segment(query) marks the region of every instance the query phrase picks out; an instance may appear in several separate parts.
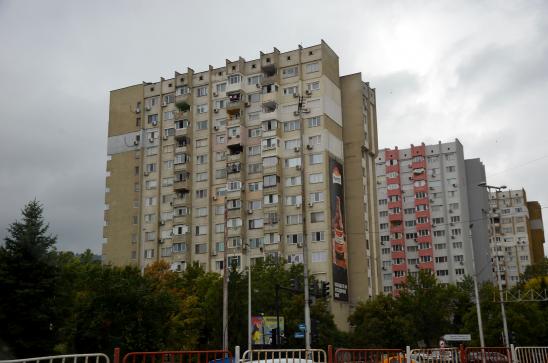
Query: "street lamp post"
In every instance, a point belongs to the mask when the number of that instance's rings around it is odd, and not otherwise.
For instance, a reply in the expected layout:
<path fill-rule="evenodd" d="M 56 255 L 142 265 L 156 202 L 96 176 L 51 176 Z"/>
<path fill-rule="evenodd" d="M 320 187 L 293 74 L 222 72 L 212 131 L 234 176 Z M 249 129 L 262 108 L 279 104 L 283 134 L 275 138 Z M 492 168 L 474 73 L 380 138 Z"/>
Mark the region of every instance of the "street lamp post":
<path fill-rule="evenodd" d="M 495 265 L 496 273 L 498 284 L 499 296 L 503 326 L 504 340 L 504 345 L 507 346 L 509 345 L 509 338 L 508 331 L 506 314 L 504 304 L 502 283 L 500 271 L 500 266 L 498 257 L 498 253 L 496 237 L 496 230 L 494 226 L 494 218 L 491 212 L 491 208 L 489 206 L 488 214 L 490 225 L 491 237 L 495 239 L 493 242 L 495 253 Z M 492 188 L 495 192 L 499 192 L 503 189 L 508 188 L 505 186 L 495 186 L 487 185 L 485 181 L 477 185 L 483 187 L 487 189 L 490 194 Z"/>

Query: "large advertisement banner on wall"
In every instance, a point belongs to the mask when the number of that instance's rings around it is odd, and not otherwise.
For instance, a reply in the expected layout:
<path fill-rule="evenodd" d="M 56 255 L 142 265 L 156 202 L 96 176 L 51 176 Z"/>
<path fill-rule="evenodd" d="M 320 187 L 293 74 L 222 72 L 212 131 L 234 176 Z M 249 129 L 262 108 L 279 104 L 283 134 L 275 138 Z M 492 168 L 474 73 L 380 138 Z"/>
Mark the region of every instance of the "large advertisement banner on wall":
<path fill-rule="evenodd" d="M 344 200 L 343 167 L 338 161 L 330 157 L 329 159 L 330 181 L 330 189 L 331 227 L 332 231 L 331 236 L 333 263 L 333 292 L 335 300 L 348 301 L 348 276 L 347 272 L 348 252 L 345 230 Z"/>

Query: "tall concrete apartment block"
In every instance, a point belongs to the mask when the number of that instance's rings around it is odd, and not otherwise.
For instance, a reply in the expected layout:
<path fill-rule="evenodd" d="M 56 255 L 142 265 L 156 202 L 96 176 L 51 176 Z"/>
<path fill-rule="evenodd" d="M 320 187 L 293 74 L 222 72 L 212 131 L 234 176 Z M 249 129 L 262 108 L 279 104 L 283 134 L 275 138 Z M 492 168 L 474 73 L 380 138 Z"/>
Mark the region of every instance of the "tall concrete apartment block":
<path fill-rule="evenodd" d="M 501 271 L 501 279 L 503 286 L 512 287 L 518 283 L 520 275 L 525 271 L 526 267 L 543 258 L 543 252 L 539 254 L 539 245 L 542 252 L 542 242 L 545 238 L 541 220 L 536 205 L 541 206 L 536 202 L 527 202 L 525 189 L 490 192 L 491 243 L 492 255 L 498 258 Z M 530 205 L 532 214 L 528 209 Z"/>
<path fill-rule="evenodd" d="M 453 142 L 430 145 L 423 144 L 406 149 L 386 149 L 380 152 L 376 160 L 377 187 L 379 218 L 379 236 L 381 252 L 381 267 L 383 292 L 397 294 L 409 275 L 416 276 L 420 270 L 431 270 L 442 283 L 457 283 L 466 275 L 471 275 L 474 271 L 474 263 L 478 267 L 489 263 L 487 232 L 489 226 L 485 217 L 472 221 L 469 206 L 469 189 L 475 193 L 478 198 L 477 203 L 488 209 L 488 197 L 485 189 L 473 188 L 471 184 L 485 176 L 483 165 L 476 159 L 469 164 L 468 176 L 461 143 L 457 139 Z M 480 279 L 489 280 L 490 274 L 480 274 Z M 476 234 L 475 249 L 472 243 L 472 237 Z"/>
<path fill-rule="evenodd" d="M 155 83 L 143 83 L 111 92 L 110 104 L 103 262 L 109 264 L 146 266 L 158 260 L 168 261 L 174 270 L 183 270 L 189 263 L 197 261 L 206 271 L 223 272 L 224 250 L 228 252 L 228 263 L 243 268 L 267 257 L 283 258 L 289 263 L 303 263 L 303 243 L 307 242 L 310 273 L 321 280 L 330 281 L 332 293 L 331 307 L 339 326 L 344 327 L 351 306 L 377 293 L 381 277 L 374 261 L 379 257 L 372 226 L 377 224 L 374 162 L 377 151 L 375 91 L 357 74 L 339 77 L 338 57 L 323 40 L 319 45 L 281 53 L 277 49 L 254 60 L 226 60 L 225 66 L 197 73 L 191 69 Z"/>

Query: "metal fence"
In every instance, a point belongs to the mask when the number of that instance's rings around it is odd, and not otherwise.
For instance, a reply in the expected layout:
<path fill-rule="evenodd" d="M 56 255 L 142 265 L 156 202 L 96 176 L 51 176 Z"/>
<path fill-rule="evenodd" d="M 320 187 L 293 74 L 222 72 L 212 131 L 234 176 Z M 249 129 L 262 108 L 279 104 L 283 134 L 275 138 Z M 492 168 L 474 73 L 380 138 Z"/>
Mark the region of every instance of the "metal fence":
<path fill-rule="evenodd" d="M 466 363 L 511 363 L 512 359 L 511 348 L 505 347 L 468 347 L 464 349 L 464 359 Z"/>
<path fill-rule="evenodd" d="M 126 354 L 123 358 L 122 363 L 227 363 L 232 362 L 232 355 L 229 351 L 219 350 L 205 350 L 201 351 L 172 351 L 150 352 L 133 352 Z"/>
<path fill-rule="evenodd" d="M 336 349 L 334 356 L 333 363 L 405 363 L 405 356 L 403 350 L 399 349 Z"/>
<path fill-rule="evenodd" d="M 416 349 L 410 350 L 410 361 L 416 363 L 459 363 L 461 360 L 459 348 L 430 348 L 426 349 Z"/>
<path fill-rule="evenodd" d="M 328 363 L 328 356 L 324 350 L 318 349 L 265 349 L 261 350 L 248 350 L 243 353 L 241 363 L 249 362 L 256 363 Z"/>
<path fill-rule="evenodd" d="M 548 347 L 516 347 L 514 356 L 518 363 L 548 363 Z"/>
<path fill-rule="evenodd" d="M 110 360 L 108 356 L 102 353 L 90 353 L 88 354 L 74 354 L 64 355 L 48 356 L 28 358 L 11 360 L 4 360 L 0 361 L 2 363 L 110 363 Z"/>

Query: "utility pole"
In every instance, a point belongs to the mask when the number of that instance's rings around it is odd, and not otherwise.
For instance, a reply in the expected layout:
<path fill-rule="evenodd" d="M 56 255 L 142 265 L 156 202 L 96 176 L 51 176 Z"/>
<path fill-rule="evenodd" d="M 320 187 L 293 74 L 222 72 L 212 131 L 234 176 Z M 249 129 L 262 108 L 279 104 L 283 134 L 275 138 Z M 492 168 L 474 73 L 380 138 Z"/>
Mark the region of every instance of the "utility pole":
<path fill-rule="evenodd" d="M 304 288 L 304 296 L 305 302 L 304 306 L 305 324 L 305 347 L 307 350 L 311 349 L 311 334 L 310 305 L 308 270 L 308 250 L 307 221 L 306 182 L 305 167 L 306 163 L 304 151 L 305 147 L 303 110 L 305 101 L 305 96 L 298 96 L 298 111 L 300 128 L 299 126 L 301 143 L 300 151 L 301 163 L 301 187 L 302 201 L 301 199 L 303 215 L 302 213 L 303 235 L 303 266 Z"/>
<path fill-rule="evenodd" d="M 223 318 L 222 327 L 223 325 L 223 350 L 228 352 L 228 256 L 227 252 L 228 248 L 227 244 L 228 238 L 227 213 L 227 199 L 225 195 L 224 204 L 224 236 L 223 241 L 224 245 L 223 252 Z"/>
<path fill-rule="evenodd" d="M 501 282 L 500 265 L 498 255 L 498 244 L 496 240 L 496 229 L 494 225 L 494 217 L 491 211 L 490 207 L 487 213 L 488 213 L 491 235 L 493 239 L 493 244 L 495 252 L 494 254 L 496 274 L 497 278 L 500 304 L 502 320 L 503 324 L 504 342 L 504 346 L 509 347 L 509 339 L 506 314 L 504 303 L 502 281 Z M 487 189 L 490 194 L 492 188 L 495 190 L 495 197 L 502 189 L 506 189 L 506 186 L 501 186 L 499 187 L 495 186 L 487 185 L 485 181 L 477 185 L 483 187 Z"/>
<path fill-rule="evenodd" d="M 479 296 L 478 285 L 477 278 L 478 280 L 478 275 L 475 261 L 474 246 L 472 234 L 470 230 L 470 240 L 472 243 L 472 251 L 471 258 L 472 256 L 473 277 L 474 287 L 475 301 L 479 333 L 480 343 L 480 347 L 485 347 L 483 329 L 480 300 Z M 471 224 L 469 229 L 473 228 L 473 224 Z"/>
<path fill-rule="evenodd" d="M 251 266 L 250 247 L 248 243 L 247 248 L 248 271 L 248 350 L 252 351 L 252 316 L 251 295 L 251 284 L 252 280 L 251 275 Z"/>

